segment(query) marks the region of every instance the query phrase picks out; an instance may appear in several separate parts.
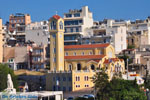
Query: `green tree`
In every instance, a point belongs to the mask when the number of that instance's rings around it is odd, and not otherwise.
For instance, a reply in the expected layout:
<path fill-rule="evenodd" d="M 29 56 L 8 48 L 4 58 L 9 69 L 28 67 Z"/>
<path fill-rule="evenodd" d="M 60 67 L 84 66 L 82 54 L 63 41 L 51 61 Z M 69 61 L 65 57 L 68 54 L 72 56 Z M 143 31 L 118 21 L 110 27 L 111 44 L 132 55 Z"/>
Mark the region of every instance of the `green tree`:
<path fill-rule="evenodd" d="M 18 87 L 17 76 L 14 75 L 14 71 L 7 66 L 9 65 L 4 64 L 0 64 L 0 91 L 2 91 L 7 88 L 7 75 L 10 74 L 11 75 L 14 86 L 14 89 L 15 87 L 18 91 Z"/>
<path fill-rule="evenodd" d="M 93 78 L 93 83 L 95 84 L 97 99 L 100 100 L 107 100 L 109 96 L 108 95 L 110 90 L 109 89 L 109 85 L 108 76 L 105 72 L 105 69 L 100 69 L 99 72 L 96 73 Z"/>
<path fill-rule="evenodd" d="M 119 75 L 120 73 L 114 75 L 114 76 L 111 81 L 108 81 L 108 77 L 107 74 L 106 74 L 104 69 L 101 69 L 100 71 L 96 73 L 93 79 L 94 84 L 95 84 L 97 95 L 96 94 L 97 98 L 96 96 L 97 99 L 95 100 L 146 100 L 146 96 L 145 96 L 143 91 L 140 90 L 140 86 L 137 85 L 137 83 L 136 79 L 132 81 L 128 80 L 126 80 L 122 79 L 120 75 Z"/>

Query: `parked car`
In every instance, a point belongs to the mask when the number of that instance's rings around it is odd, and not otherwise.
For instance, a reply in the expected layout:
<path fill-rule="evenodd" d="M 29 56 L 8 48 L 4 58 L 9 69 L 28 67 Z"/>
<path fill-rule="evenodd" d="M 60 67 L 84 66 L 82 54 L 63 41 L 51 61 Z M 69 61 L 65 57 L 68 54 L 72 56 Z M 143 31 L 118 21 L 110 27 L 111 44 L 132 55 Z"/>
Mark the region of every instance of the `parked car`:
<path fill-rule="evenodd" d="M 94 98 L 94 95 L 92 94 L 87 94 L 82 97 L 87 99 L 90 98 Z"/>
<path fill-rule="evenodd" d="M 67 97 L 69 98 L 66 100 L 73 100 L 75 98 L 71 97 Z"/>

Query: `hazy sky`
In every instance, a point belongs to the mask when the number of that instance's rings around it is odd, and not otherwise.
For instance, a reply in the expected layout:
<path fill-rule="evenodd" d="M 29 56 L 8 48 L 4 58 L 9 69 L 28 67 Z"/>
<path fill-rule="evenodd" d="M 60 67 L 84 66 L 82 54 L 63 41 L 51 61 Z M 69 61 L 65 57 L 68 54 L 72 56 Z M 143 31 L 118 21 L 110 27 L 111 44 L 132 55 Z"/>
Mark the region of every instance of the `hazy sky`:
<path fill-rule="evenodd" d="M 93 13 L 94 20 L 101 20 L 105 18 L 120 19 L 126 19 L 124 20 L 132 19 L 130 20 L 139 19 L 144 19 L 148 16 L 150 16 L 150 0 L 0 0 L 0 16 L 3 20 L 3 24 L 4 23 L 9 20 L 9 16 L 10 14 L 21 13 L 29 13 L 31 16 L 32 21 L 37 21 L 50 19 L 49 18 L 57 12 L 55 11 L 57 11 L 59 15 L 63 17 L 63 15 L 66 11 L 67 13 L 69 9 L 81 9 L 81 7 L 86 5 L 89 6 L 90 11 L 94 12 Z"/>

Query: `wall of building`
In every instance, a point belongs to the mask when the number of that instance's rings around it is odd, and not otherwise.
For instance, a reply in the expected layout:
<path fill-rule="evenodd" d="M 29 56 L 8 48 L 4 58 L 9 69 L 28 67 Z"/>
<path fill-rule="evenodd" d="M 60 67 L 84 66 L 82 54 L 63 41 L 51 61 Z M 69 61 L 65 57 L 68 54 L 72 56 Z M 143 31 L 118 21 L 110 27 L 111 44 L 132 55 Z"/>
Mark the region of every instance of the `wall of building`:
<path fill-rule="evenodd" d="M 35 22 L 27 25 L 25 32 L 26 34 L 26 38 L 25 36 L 26 42 L 30 41 L 33 41 L 35 44 L 40 45 L 47 45 L 49 42 L 50 34 L 49 36 L 49 31 L 48 22 L 46 21 L 43 21 L 39 22 Z"/>
<path fill-rule="evenodd" d="M 106 31 L 107 36 L 108 35 L 112 35 L 112 45 L 113 45 L 115 49 L 115 53 L 117 54 L 121 52 L 123 50 L 127 48 L 127 38 L 126 40 L 127 35 L 126 37 L 127 31 L 126 26 L 121 26 L 119 27 L 115 27 L 107 28 Z"/>
<path fill-rule="evenodd" d="M 66 91 L 64 92 L 68 91 L 72 91 L 72 73 L 70 72 L 51 72 L 47 74 L 46 77 L 46 90 L 51 91 Z"/>
<path fill-rule="evenodd" d="M 2 19 L 0 19 L 0 63 L 4 62 L 3 61 L 3 47 L 4 41 L 3 40 L 4 36 L 3 38 L 2 27 Z"/>

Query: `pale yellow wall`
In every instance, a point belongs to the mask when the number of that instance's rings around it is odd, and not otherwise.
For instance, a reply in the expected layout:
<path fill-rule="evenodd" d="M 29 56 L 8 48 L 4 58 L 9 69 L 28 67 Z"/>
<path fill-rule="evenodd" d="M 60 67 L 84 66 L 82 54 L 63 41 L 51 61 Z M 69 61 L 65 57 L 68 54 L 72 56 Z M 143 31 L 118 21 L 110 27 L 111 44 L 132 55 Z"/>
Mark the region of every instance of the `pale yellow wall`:
<path fill-rule="evenodd" d="M 84 89 L 91 87 L 93 87 L 93 83 L 91 78 L 94 76 L 95 72 L 91 71 L 87 71 L 87 72 L 82 70 L 81 72 L 72 71 L 72 91 L 74 91 Z M 87 76 L 88 76 L 88 81 L 85 81 L 84 77 Z M 76 81 L 76 77 L 80 77 L 80 81 Z M 76 87 L 76 85 L 80 85 L 80 87 Z M 85 85 L 89 85 L 89 87 L 85 87 Z"/>
<path fill-rule="evenodd" d="M 113 47 L 113 46 L 110 45 L 104 49 L 104 54 L 109 58 L 115 58 L 116 56 L 115 55 L 115 51 Z M 112 57 L 109 57 L 109 52 L 113 53 L 112 54 Z"/>
<path fill-rule="evenodd" d="M 82 48 L 84 49 L 79 49 L 75 50 L 77 49 L 73 50 L 65 50 L 65 57 L 67 52 L 68 54 L 68 56 L 74 56 L 74 53 L 76 53 L 76 55 L 82 55 L 83 51 L 84 53 L 84 55 L 90 55 L 90 52 L 92 52 L 92 55 L 100 55 L 104 55 L 104 48 L 94 48 L 90 49 L 92 48 L 86 49 Z M 101 54 L 100 53 L 101 50 Z"/>
<path fill-rule="evenodd" d="M 125 73 L 125 65 L 124 61 L 119 61 L 121 60 L 107 64 L 104 64 L 105 69 L 107 65 L 108 68 L 106 72 L 108 74 L 109 80 L 111 80 L 114 73 L 115 74 L 116 73 L 115 69 L 115 65 L 119 65 L 120 66 L 121 64 L 121 73 Z"/>
<path fill-rule="evenodd" d="M 80 50 L 65 50 L 65 57 L 67 52 L 68 54 L 68 56 L 74 56 L 74 53 L 76 53 L 76 55 L 82 55 L 82 52 L 84 52 L 84 55 L 89 55 L 91 51 L 94 56 L 94 49 L 88 49 L 82 50 L 84 49 Z"/>
<path fill-rule="evenodd" d="M 64 25 L 64 22 L 62 18 L 61 18 L 58 20 L 57 20 L 53 18 L 51 18 L 50 20 L 50 24 L 52 21 L 55 21 L 57 26 L 56 30 L 50 30 L 50 38 L 51 36 L 50 41 L 50 70 L 53 71 L 54 71 L 55 68 L 56 70 L 57 71 L 64 71 L 64 28 L 62 29 L 59 28 L 59 22 L 62 21 Z M 56 48 L 56 53 L 54 53 L 54 48 Z M 57 35 L 56 36 L 54 39 L 53 34 Z M 56 58 L 56 62 L 54 62 L 54 58 Z"/>
<path fill-rule="evenodd" d="M 0 19 L 0 63 L 4 62 L 3 61 L 3 46 L 4 42 L 3 44 L 3 39 L 2 26 L 2 19 Z"/>
<path fill-rule="evenodd" d="M 76 55 L 82 55 L 83 51 L 84 53 L 84 55 L 90 55 L 90 52 L 92 52 L 92 55 L 104 55 L 108 56 L 110 51 L 111 53 L 112 51 L 112 58 L 115 58 L 115 56 L 116 58 L 114 49 L 110 44 L 108 47 L 104 48 L 94 48 L 90 49 L 92 48 L 86 49 L 82 48 L 84 49 L 75 49 L 65 50 L 65 56 L 67 56 L 66 54 L 68 53 L 68 57 L 69 56 L 74 56 L 74 53 L 76 53 Z"/>
<path fill-rule="evenodd" d="M 72 67 L 72 70 L 77 70 L 77 64 L 80 63 L 81 65 L 81 70 L 87 70 L 85 69 L 91 70 L 91 68 L 90 68 L 92 64 L 95 66 L 95 69 L 99 67 L 99 61 L 98 63 L 94 61 L 84 60 L 73 60 L 71 61 L 65 61 L 65 70 L 68 71 L 69 70 L 69 66 L 71 63 Z"/>

